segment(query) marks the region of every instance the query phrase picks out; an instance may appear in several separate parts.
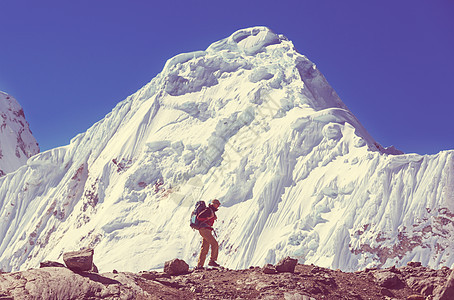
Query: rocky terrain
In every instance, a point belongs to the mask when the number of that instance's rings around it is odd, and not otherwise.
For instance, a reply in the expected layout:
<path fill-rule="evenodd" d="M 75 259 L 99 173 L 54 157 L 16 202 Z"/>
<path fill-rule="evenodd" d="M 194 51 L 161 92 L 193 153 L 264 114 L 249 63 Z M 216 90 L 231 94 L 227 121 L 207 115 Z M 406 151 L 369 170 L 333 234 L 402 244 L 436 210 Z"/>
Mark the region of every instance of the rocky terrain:
<path fill-rule="evenodd" d="M 90 271 L 84 271 L 65 260 L 66 265 L 54 262 L 41 263 L 41 268 L 11 273 L 0 274 L 0 300 L 13 299 L 289 299 L 394 299 L 454 299 L 454 272 L 446 267 L 436 270 L 423 267 L 419 262 L 411 262 L 407 266 L 382 269 L 368 269 L 350 273 L 308 265 L 297 264 L 295 259 L 287 258 L 277 264 L 240 270 L 217 268 L 191 271 L 184 261 L 177 259 L 166 263 L 163 272 L 147 271 L 136 273 L 114 271 L 106 273 L 98 274 L 93 268 L 92 253 L 88 257 Z"/>

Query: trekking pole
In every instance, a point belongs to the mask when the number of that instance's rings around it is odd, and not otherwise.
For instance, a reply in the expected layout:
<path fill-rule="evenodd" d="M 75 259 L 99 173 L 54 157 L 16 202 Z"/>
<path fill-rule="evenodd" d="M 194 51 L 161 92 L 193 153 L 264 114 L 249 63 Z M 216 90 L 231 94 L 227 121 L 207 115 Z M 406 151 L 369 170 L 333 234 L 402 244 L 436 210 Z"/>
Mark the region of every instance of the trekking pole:
<path fill-rule="evenodd" d="M 217 238 L 217 235 L 215 229 L 213 229 L 213 233 L 216 238 Z"/>

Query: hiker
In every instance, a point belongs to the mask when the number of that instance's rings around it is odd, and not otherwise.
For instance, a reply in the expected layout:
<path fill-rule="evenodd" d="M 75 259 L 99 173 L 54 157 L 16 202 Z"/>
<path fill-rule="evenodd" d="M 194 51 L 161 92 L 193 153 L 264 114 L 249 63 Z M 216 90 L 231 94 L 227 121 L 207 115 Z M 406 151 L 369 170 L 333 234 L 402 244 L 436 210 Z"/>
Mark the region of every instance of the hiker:
<path fill-rule="evenodd" d="M 200 222 L 202 224 L 199 232 L 203 239 L 201 250 L 196 269 L 202 269 L 204 265 L 206 257 L 211 245 L 211 255 L 210 260 L 208 264 L 210 266 L 219 267 L 220 265 L 216 262 L 218 255 L 218 243 L 214 237 L 212 233 L 213 229 L 212 227 L 214 222 L 217 218 L 215 213 L 220 205 L 219 199 L 213 199 L 208 206 L 201 212 L 197 216 L 197 218 Z"/>

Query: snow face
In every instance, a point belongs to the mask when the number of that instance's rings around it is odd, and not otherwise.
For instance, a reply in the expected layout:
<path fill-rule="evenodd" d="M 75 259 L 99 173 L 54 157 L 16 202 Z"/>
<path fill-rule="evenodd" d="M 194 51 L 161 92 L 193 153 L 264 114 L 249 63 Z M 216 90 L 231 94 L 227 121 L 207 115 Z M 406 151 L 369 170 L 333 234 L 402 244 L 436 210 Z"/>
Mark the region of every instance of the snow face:
<path fill-rule="evenodd" d="M 0 92 L 0 111 L 1 115 L 0 136 L 0 176 L 3 176 L 7 173 L 13 172 L 19 167 L 25 164 L 28 158 L 38 153 L 39 151 L 39 147 L 29 128 L 29 125 L 25 119 L 24 112 L 22 108 L 14 98 L 6 93 Z"/>
<path fill-rule="evenodd" d="M 263 26 L 241 30 L 201 51 L 178 55 L 167 62 L 162 72 L 143 88 L 117 105 L 106 117 L 72 140 L 69 145 L 47 151 L 35 156 L 16 172 L 0 178 L 1 223 L 0 228 L 0 264 L 3 271 L 35 267 L 43 260 L 61 260 L 62 253 L 84 247 L 94 247 L 96 265 L 102 271 L 114 269 L 136 271 L 162 268 L 165 261 L 178 257 L 195 266 L 202 238 L 189 227 L 189 218 L 196 201 L 217 198 L 222 202 L 215 225 L 220 246 L 219 262 L 229 268 L 241 268 L 275 262 L 288 255 L 298 258 L 300 262 L 345 270 L 353 270 L 376 266 L 400 265 L 412 260 L 420 260 L 430 267 L 453 266 L 454 150 L 429 156 L 413 154 L 392 156 L 372 138 L 339 98 L 313 63 L 296 51 L 290 41 Z"/>

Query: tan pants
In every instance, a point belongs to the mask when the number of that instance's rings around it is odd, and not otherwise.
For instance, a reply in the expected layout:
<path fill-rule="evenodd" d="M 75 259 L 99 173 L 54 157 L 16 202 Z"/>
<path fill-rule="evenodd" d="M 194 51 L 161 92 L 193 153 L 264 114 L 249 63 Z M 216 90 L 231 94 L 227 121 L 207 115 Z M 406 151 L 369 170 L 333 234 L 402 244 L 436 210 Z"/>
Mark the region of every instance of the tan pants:
<path fill-rule="evenodd" d="M 198 267 L 203 267 L 205 262 L 206 257 L 208 253 L 210 247 L 211 245 L 211 254 L 210 261 L 216 261 L 218 256 L 218 247 L 219 249 L 218 243 L 214 237 L 213 238 L 212 231 L 207 228 L 203 228 L 198 231 L 199 232 L 203 239 L 201 250 L 198 262 Z"/>

